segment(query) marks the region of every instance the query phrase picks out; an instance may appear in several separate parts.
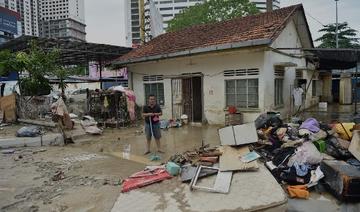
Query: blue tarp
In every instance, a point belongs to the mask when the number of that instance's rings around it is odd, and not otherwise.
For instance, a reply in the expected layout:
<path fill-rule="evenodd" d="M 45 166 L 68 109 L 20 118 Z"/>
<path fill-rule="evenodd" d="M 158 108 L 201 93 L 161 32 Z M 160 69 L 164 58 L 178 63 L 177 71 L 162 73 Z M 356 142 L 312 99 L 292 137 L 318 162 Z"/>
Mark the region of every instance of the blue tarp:
<path fill-rule="evenodd" d="M 18 73 L 16 72 L 10 72 L 10 74 L 6 77 L 1 77 L 0 75 L 0 81 L 17 81 L 19 77 L 18 78 Z"/>

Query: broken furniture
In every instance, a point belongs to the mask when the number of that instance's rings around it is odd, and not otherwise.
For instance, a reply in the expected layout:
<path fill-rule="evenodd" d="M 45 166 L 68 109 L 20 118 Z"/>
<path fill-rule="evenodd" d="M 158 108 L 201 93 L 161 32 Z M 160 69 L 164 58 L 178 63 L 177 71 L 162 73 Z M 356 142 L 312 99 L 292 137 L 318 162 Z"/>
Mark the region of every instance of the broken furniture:
<path fill-rule="evenodd" d="M 254 143 L 258 141 L 258 137 L 257 132 L 255 127 L 255 123 L 252 122 L 250 123 L 240 125 L 230 126 L 223 128 L 219 129 L 219 133 L 221 145 L 240 145 Z"/>
<path fill-rule="evenodd" d="M 354 129 L 353 134 L 352 140 L 349 147 L 349 152 L 358 160 L 360 160 L 360 130 L 355 130 Z"/>
<path fill-rule="evenodd" d="M 225 146 L 221 146 L 219 150 L 223 153 L 220 157 L 219 167 L 221 171 L 253 171 L 258 169 L 258 166 L 257 161 L 254 161 L 247 163 L 240 160 L 240 157 L 245 155 L 249 153 L 250 152 L 248 147 L 237 147 Z"/>
<path fill-rule="evenodd" d="M 229 193 L 232 176 L 232 172 L 223 172 L 218 169 L 220 168 L 203 166 L 198 166 L 195 174 L 190 184 L 190 190 L 196 189 L 206 191 L 218 193 Z M 198 179 L 202 169 L 204 169 L 217 170 L 217 174 L 215 182 L 213 187 L 211 188 L 197 185 Z"/>
<path fill-rule="evenodd" d="M 322 160 L 320 167 L 324 174 L 325 175 L 324 180 L 327 185 L 329 189 L 335 196 L 341 200 L 359 200 L 360 196 L 360 170 L 353 166 L 343 161 L 333 160 Z"/>
<path fill-rule="evenodd" d="M 192 179 L 195 175 L 197 171 L 197 167 L 192 166 L 191 164 L 188 164 L 181 167 L 181 173 L 180 178 L 181 176 L 181 180 L 184 184 L 184 182 L 188 182 L 192 180 Z M 202 169 L 200 173 L 199 174 L 198 179 L 209 176 L 217 174 L 218 170 L 210 169 Z"/>

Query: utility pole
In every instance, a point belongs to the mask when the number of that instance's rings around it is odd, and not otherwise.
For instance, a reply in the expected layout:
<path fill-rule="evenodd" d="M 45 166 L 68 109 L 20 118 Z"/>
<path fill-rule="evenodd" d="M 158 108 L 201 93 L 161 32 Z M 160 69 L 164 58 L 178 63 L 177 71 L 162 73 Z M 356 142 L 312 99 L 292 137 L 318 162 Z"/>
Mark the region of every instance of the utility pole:
<path fill-rule="evenodd" d="M 336 4 L 336 48 L 340 47 L 339 46 L 338 41 L 339 43 L 338 32 L 338 1 L 340 0 L 335 0 Z"/>

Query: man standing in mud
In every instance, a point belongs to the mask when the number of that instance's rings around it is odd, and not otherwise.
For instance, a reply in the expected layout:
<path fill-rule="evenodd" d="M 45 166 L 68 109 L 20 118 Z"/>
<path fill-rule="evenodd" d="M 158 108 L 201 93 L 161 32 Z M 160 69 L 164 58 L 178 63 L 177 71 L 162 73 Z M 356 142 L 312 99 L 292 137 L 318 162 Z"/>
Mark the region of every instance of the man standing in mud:
<path fill-rule="evenodd" d="M 150 150 L 151 138 L 154 137 L 156 144 L 158 153 L 163 153 L 163 152 L 160 147 L 160 140 L 161 136 L 160 127 L 160 118 L 158 118 L 162 115 L 162 111 L 159 105 L 157 104 L 155 95 L 149 95 L 148 98 L 148 104 L 143 107 L 143 111 L 142 115 L 145 120 L 145 133 L 147 141 L 146 146 L 145 155 L 150 153 Z"/>

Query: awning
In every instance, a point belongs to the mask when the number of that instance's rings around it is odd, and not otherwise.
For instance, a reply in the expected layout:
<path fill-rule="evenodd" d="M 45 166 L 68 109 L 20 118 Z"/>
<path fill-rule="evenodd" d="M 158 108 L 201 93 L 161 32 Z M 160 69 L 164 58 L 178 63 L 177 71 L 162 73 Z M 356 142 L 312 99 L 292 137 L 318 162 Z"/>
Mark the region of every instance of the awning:
<path fill-rule="evenodd" d="M 331 49 L 315 48 L 313 49 L 303 49 L 304 51 L 312 54 L 318 59 L 319 63 L 319 69 L 322 70 L 343 69 L 342 70 L 356 67 L 358 62 L 360 62 L 360 49 Z M 307 57 L 311 57 L 310 55 L 308 56 L 307 54 Z"/>
<path fill-rule="evenodd" d="M 352 68 L 356 67 L 358 62 L 360 62 L 360 48 L 345 49 L 325 48 L 277 48 L 277 50 L 282 52 L 287 53 L 286 51 L 291 50 L 302 50 L 301 56 L 305 57 L 307 60 L 318 63 L 317 70 L 331 70 L 338 69 L 343 70 Z"/>

